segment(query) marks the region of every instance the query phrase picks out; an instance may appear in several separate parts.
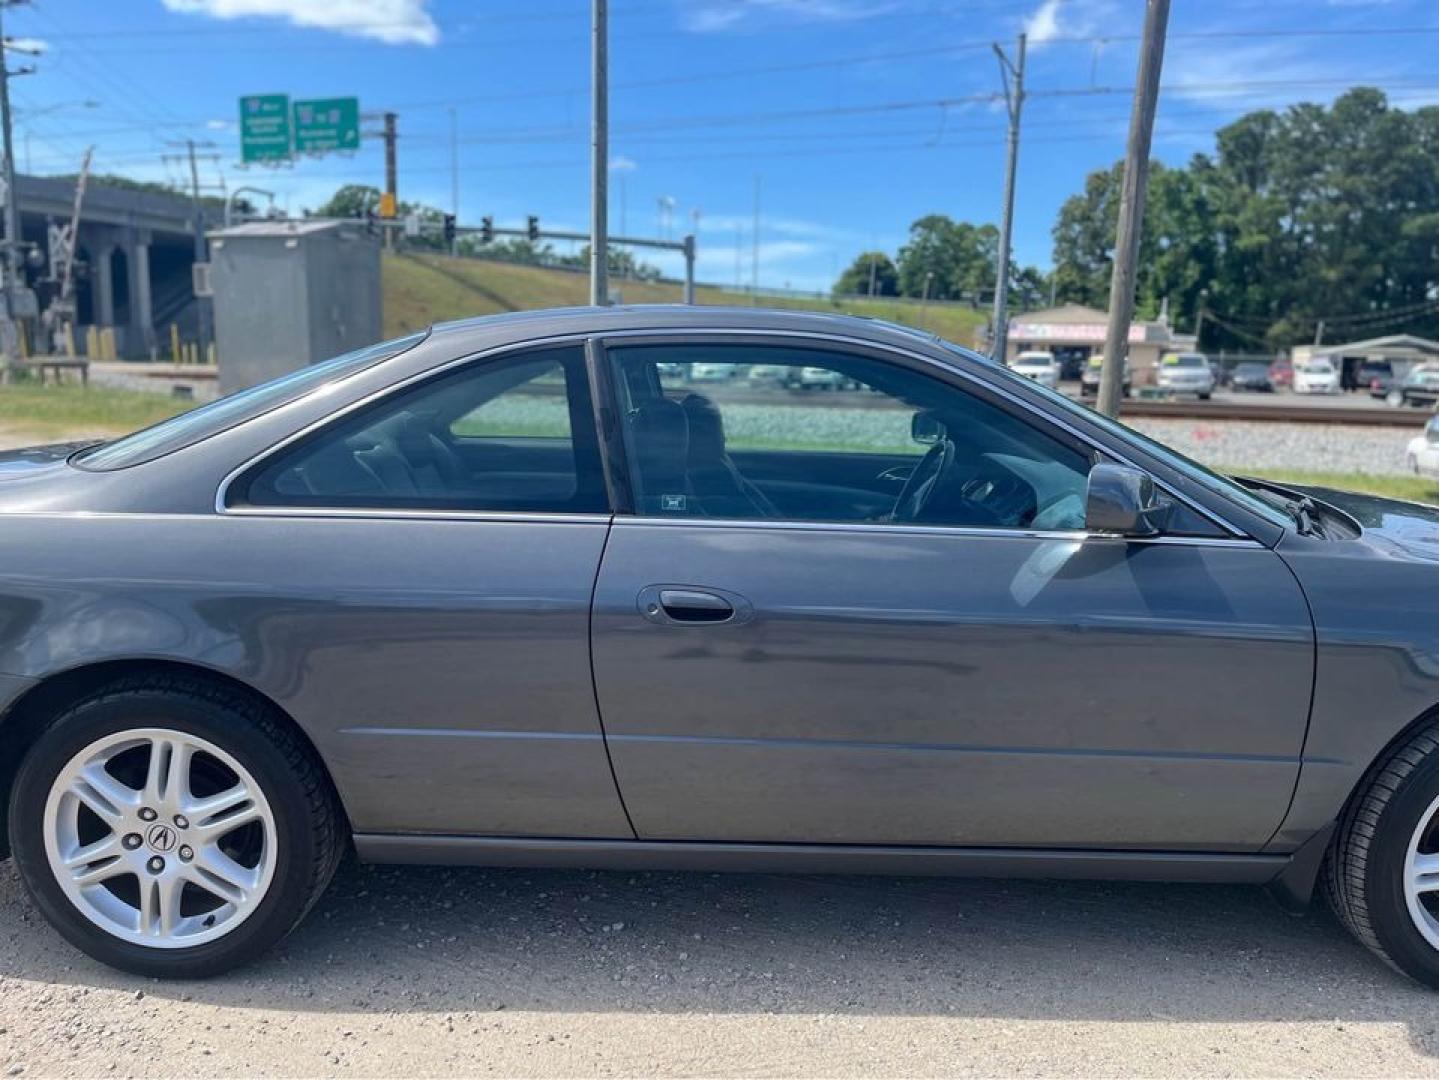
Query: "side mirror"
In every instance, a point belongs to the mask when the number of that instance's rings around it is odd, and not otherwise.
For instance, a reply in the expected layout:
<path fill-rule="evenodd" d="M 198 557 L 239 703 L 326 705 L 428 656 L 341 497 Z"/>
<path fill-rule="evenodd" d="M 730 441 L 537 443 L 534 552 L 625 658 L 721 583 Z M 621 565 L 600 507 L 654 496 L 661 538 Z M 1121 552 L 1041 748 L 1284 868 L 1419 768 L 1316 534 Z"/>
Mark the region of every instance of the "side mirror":
<path fill-rule="evenodd" d="M 945 425 L 931 412 L 923 411 L 914 413 L 911 420 L 911 437 L 914 442 L 924 445 L 931 445 L 937 443 L 943 439 L 946 433 Z"/>
<path fill-rule="evenodd" d="M 1157 493 L 1152 480 L 1146 473 L 1128 466 L 1107 462 L 1098 462 L 1092 467 L 1088 475 L 1085 524 L 1088 531 L 1131 537 L 1149 537 L 1161 534 L 1167 528 L 1174 504 Z"/>

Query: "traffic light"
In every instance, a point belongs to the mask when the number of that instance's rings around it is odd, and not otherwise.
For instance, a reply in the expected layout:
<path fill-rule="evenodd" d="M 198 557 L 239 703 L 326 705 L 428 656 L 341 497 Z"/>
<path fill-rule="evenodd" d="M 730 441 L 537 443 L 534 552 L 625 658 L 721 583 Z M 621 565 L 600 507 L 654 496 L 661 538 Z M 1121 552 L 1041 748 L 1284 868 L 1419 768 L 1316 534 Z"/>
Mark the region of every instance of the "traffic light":
<path fill-rule="evenodd" d="M 443 217 L 443 233 L 444 241 L 446 246 L 453 246 L 455 241 L 457 228 L 455 215 L 451 213 L 446 213 Z"/>
<path fill-rule="evenodd" d="M 482 244 L 489 244 L 493 242 L 494 238 L 494 232 L 493 219 L 490 215 L 482 218 L 480 234 Z"/>
<path fill-rule="evenodd" d="M 527 237 L 531 243 L 538 241 L 540 237 L 539 218 L 535 215 L 529 215 L 527 218 Z"/>

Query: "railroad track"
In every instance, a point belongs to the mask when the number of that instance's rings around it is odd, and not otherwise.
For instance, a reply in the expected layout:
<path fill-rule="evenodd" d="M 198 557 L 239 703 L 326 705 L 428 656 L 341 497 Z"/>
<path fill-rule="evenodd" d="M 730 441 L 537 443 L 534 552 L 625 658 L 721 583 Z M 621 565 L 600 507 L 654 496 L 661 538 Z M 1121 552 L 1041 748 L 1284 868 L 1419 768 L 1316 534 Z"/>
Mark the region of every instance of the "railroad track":
<path fill-rule="evenodd" d="M 1247 420 L 1265 422 L 1321 423 L 1360 426 L 1406 428 L 1418 430 L 1432 414 L 1426 410 L 1411 407 L 1383 408 L 1348 406 L 1304 406 L 1269 402 L 1242 404 L 1227 401 L 1163 400 L 1132 398 L 1122 402 L 1121 417 L 1163 417 L 1202 420 Z"/>

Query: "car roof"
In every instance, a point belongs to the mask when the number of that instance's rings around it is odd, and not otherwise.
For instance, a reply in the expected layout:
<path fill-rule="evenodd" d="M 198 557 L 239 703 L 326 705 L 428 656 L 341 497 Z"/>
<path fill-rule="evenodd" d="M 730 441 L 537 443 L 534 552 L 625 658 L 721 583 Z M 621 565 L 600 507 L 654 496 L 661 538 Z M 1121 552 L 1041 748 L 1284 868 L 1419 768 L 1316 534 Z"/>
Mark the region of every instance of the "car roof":
<path fill-rule="evenodd" d="M 804 332 L 858 338 L 887 344 L 913 346 L 917 341 L 938 344 L 941 340 L 933 333 L 876 318 L 846 314 L 745 307 L 672 304 L 557 308 L 498 314 L 437 323 L 431 330 L 436 337 L 466 337 L 533 338 L 581 332 L 610 333 L 632 330 L 693 330 L 740 329 L 753 331 Z"/>

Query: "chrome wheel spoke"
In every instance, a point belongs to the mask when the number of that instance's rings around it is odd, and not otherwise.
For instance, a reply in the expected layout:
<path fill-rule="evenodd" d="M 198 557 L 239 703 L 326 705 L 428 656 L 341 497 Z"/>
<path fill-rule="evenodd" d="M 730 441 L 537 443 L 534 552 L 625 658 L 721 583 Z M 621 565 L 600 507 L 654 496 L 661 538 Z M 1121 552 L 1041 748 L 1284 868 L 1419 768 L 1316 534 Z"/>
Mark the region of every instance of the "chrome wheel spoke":
<path fill-rule="evenodd" d="M 158 738 L 151 743 L 150 759 L 144 792 L 144 798 L 151 806 L 178 809 L 184 800 L 188 798 L 190 767 L 194 751 L 193 745 L 181 736 L 171 738 Z"/>
<path fill-rule="evenodd" d="M 1430 893 L 1439 891 L 1439 854 L 1416 854 L 1412 860 L 1409 883 L 1412 890 L 1417 893 Z"/>
<path fill-rule="evenodd" d="M 208 846 L 199 852 L 195 863 L 194 880 L 198 886 L 221 898 L 233 903 L 243 902 L 258 885 L 258 871 L 243 866 L 214 846 Z"/>
<path fill-rule="evenodd" d="M 93 763 L 80 770 L 70 784 L 69 793 L 107 824 L 112 825 L 122 820 L 126 812 L 137 806 L 139 801 L 139 793 L 123 784 L 104 769 L 103 764 Z"/>
<path fill-rule="evenodd" d="M 123 850 L 119 836 L 113 833 L 105 838 L 77 848 L 64 858 L 64 864 L 75 884 L 83 886 L 98 883 L 131 872 L 122 859 Z"/>
<path fill-rule="evenodd" d="M 225 791 L 201 800 L 190 800 L 185 807 L 192 826 L 211 838 L 233 830 L 241 825 L 260 819 L 260 810 L 247 787 L 242 782 Z"/>

